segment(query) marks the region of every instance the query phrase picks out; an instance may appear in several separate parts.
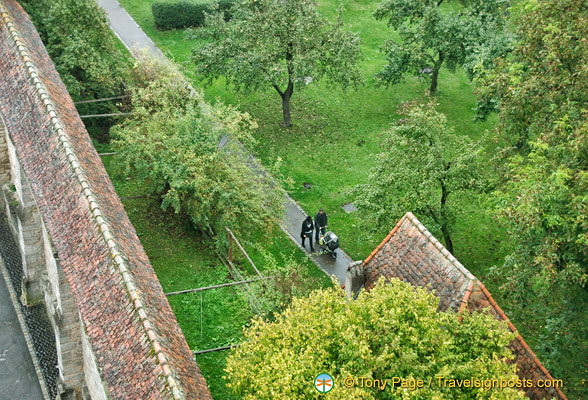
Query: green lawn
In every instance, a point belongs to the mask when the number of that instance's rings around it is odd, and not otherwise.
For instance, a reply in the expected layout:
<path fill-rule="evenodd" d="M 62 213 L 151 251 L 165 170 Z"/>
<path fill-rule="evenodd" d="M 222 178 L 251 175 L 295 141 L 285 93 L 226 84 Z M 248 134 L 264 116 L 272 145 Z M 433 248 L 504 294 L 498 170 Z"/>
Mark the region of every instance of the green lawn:
<path fill-rule="evenodd" d="M 394 34 L 385 24 L 374 19 L 372 14 L 380 0 L 343 0 L 344 10 L 343 20 L 348 28 L 360 34 L 364 56 L 362 70 L 366 85 L 358 90 L 343 91 L 314 81 L 305 88 L 297 88 L 292 99 L 292 129 L 281 128 L 281 107 L 279 95 L 271 87 L 259 94 L 238 93 L 221 79 L 202 89 L 208 101 L 213 102 L 219 99 L 249 113 L 259 121 L 259 128 L 255 134 L 258 141 L 255 151 L 264 164 L 269 165 L 280 157 L 282 174 L 291 178 L 293 184 L 287 188 L 292 197 L 309 213 L 314 214 L 319 207 L 325 208 L 329 216 L 329 224 L 339 235 L 342 247 L 355 259 L 364 259 L 384 237 L 385 232 L 371 233 L 371 223 L 354 214 L 345 214 L 340 206 L 352 200 L 349 194 L 351 188 L 366 181 L 375 156 L 380 148 L 380 133 L 398 118 L 396 111 L 401 102 L 415 98 L 422 99 L 429 84 L 414 77 L 407 77 L 403 83 L 389 88 L 377 88 L 373 77 L 386 62 L 378 47 Z M 453 237 L 455 256 L 486 285 L 533 349 L 541 349 L 539 327 L 547 321 L 534 320 L 531 315 L 515 315 L 503 299 L 500 278 L 490 279 L 488 273 L 490 267 L 500 263 L 511 245 L 503 227 L 499 226 L 487 213 L 485 203 L 476 194 L 450 197 L 449 202 L 458 212 Z M 488 151 L 485 157 L 489 160 L 496 145 L 484 134 L 494 128 L 496 121 L 494 117 L 483 123 L 473 121 L 475 102 L 472 85 L 461 70 L 454 73 L 442 68 L 439 80 L 438 100 L 440 109 L 457 132 L 483 142 Z M 195 79 L 190 59 L 191 49 L 202 44 L 197 40 L 185 40 L 185 31 L 159 31 L 154 27 L 151 11 L 152 0 L 119 0 L 157 45 L 181 66 L 197 88 L 203 83 Z M 191 346 L 219 343 L 225 339 L 214 341 L 215 329 L 211 327 L 209 342 L 200 342 L 199 297 L 183 310 L 181 305 L 173 305 Z M 215 396 L 219 398 L 230 398 L 223 386 L 218 384 L 222 371 L 224 356 L 217 354 L 200 356 L 198 360 Z M 320 2 L 320 12 L 332 20 L 340 1 L 324 0 Z M 214 302 L 206 297 L 202 300 L 205 313 Z M 233 336 L 229 321 L 220 323 L 229 333 L 224 338 Z M 311 183 L 312 189 L 305 189 L 302 183 Z M 549 351 L 558 351 L 556 342 Z M 396 224 L 394 220 L 389 222 L 389 230 Z M 226 308 L 233 307 L 229 301 Z"/>
<path fill-rule="evenodd" d="M 355 259 L 364 259 L 385 235 L 381 232 L 371 233 L 371 224 L 355 214 L 347 215 L 340 207 L 351 200 L 349 189 L 366 180 L 375 155 L 379 151 L 380 133 L 397 118 L 396 109 L 402 101 L 423 97 L 427 83 L 414 77 L 408 77 L 404 83 L 388 88 L 376 88 L 373 76 L 386 62 L 378 47 L 394 33 L 383 23 L 375 20 L 371 15 L 379 1 L 358 1 L 344 1 L 344 21 L 346 26 L 360 34 L 364 56 L 362 67 L 366 85 L 358 90 L 345 91 L 315 82 L 295 92 L 292 101 L 293 128 L 281 128 L 281 105 L 279 95 L 271 88 L 262 93 L 251 94 L 239 93 L 220 80 L 203 89 L 209 102 L 219 99 L 227 103 L 238 105 L 257 119 L 260 127 L 256 133 L 258 141 L 256 152 L 264 164 L 273 163 L 278 157 L 283 160 L 281 172 L 295 182 L 288 190 L 294 199 L 309 213 L 314 214 L 319 207 L 325 208 L 329 216 L 330 226 L 340 235 L 342 247 Z M 454 241 L 456 257 L 480 279 L 484 279 L 488 267 L 501 261 L 502 255 L 496 242 L 504 239 L 504 234 L 485 214 L 476 196 L 449 199 L 459 212 Z M 452 73 L 442 69 L 437 97 L 441 109 L 458 132 L 476 139 L 481 138 L 485 131 L 493 128 L 495 119 L 482 123 L 473 121 L 475 102 L 472 86 L 463 72 Z M 199 42 L 185 40 L 185 32 L 181 30 L 160 31 L 155 28 L 151 12 L 151 0 L 120 0 L 122 4 L 160 48 L 183 67 L 186 75 L 194 79 L 193 67 L 190 63 L 191 48 L 197 46 Z M 334 0 L 321 1 L 320 12 L 333 19 L 339 2 Z M 302 186 L 305 181 L 313 186 L 309 191 Z M 194 80 L 194 85 L 201 87 L 201 82 Z M 389 228 L 393 227 L 397 221 L 390 221 Z"/>
<path fill-rule="evenodd" d="M 365 182 L 374 159 L 380 148 L 380 133 L 398 118 L 396 111 L 401 102 L 415 98 L 423 99 L 428 82 L 409 76 L 401 84 L 388 88 L 375 86 L 374 75 L 386 62 L 378 47 L 394 33 L 383 23 L 375 20 L 372 16 L 379 0 L 346 0 L 344 4 L 344 21 L 347 27 L 359 33 L 364 54 L 362 69 L 366 85 L 360 89 L 344 91 L 315 81 L 306 87 L 296 89 L 291 103 L 293 128 L 281 128 L 281 104 L 279 95 L 271 88 L 261 93 L 238 93 L 221 79 L 202 89 L 208 101 L 213 102 L 219 99 L 228 104 L 238 105 L 242 111 L 248 112 L 258 120 L 259 128 L 255 134 L 258 143 L 254 151 L 265 165 L 273 164 L 279 157 L 282 161 L 281 172 L 292 180 L 293 184 L 287 188 L 292 197 L 312 216 L 320 206 L 325 208 L 329 216 L 329 224 L 339 235 L 342 247 L 353 259 L 364 259 L 385 236 L 385 232 L 374 233 L 370 222 L 355 214 L 346 214 L 340 207 L 351 200 L 349 192 L 355 185 Z M 487 279 L 489 267 L 501 262 L 508 243 L 504 230 L 487 215 L 482 201 L 474 194 L 449 198 L 450 204 L 456 209 L 458 218 L 453 237 L 455 256 L 475 275 L 485 283 L 499 304 L 501 300 L 500 282 Z M 461 70 L 454 73 L 442 68 L 436 97 L 440 108 L 457 132 L 476 140 L 487 140 L 483 144 L 491 150 L 494 146 L 484 134 L 495 127 L 495 117 L 483 123 L 473 121 L 475 102 L 472 85 Z M 184 30 L 160 31 L 155 28 L 151 12 L 151 0 L 120 0 L 121 3 L 157 45 L 183 68 L 185 74 L 192 79 L 196 87 L 203 87 L 202 82 L 195 79 L 190 59 L 191 49 L 201 44 L 198 40 L 186 40 Z M 339 2 L 335 0 L 320 1 L 320 11 L 330 18 L 334 18 Z M 525 336 L 532 346 L 536 339 L 530 332 Z M 305 189 L 302 183 L 311 183 L 312 189 Z M 389 230 L 397 223 L 393 220 L 389 222 Z M 485 157 L 489 158 L 493 155 L 490 150 Z M 512 321 L 517 324 L 516 315 Z"/>

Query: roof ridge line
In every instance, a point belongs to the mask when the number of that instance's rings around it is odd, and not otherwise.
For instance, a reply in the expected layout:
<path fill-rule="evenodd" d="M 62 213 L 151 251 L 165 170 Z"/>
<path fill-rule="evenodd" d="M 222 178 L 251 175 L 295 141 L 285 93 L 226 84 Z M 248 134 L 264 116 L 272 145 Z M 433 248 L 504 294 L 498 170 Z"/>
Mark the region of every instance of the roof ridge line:
<path fill-rule="evenodd" d="M 499 315 L 507 324 L 512 333 L 516 334 L 515 339 L 519 341 L 525 350 L 528 351 L 532 359 L 543 373 L 544 373 L 549 380 L 556 381 L 553 377 L 549 372 L 543 365 L 536 355 L 531 349 L 521 335 L 514 325 L 506 315 L 499 305 L 497 304 L 490 293 L 482 282 L 478 280 L 478 285 L 483 294 L 487 297 L 490 304 L 495 310 Z M 554 386 L 554 388 L 560 396 L 561 399 L 566 399 L 566 397 L 558 386 Z"/>
<path fill-rule="evenodd" d="M 464 310 L 467 306 L 467 304 L 472 293 L 474 284 L 477 279 L 469 279 L 468 284 L 466 288 L 460 305 L 458 309 L 458 313 Z"/>
<path fill-rule="evenodd" d="M 470 280 L 477 280 L 477 278 L 464 266 L 453 256 L 437 238 L 430 233 L 427 229 L 416 217 L 411 211 L 406 213 L 405 217 L 414 224 L 417 229 L 424 235 L 426 239 L 434 245 L 440 252 L 444 257 Z"/>
<path fill-rule="evenodd" d="M 391 238 L 396 232 L 402 224 L 406 217 L 406 213 L 397 223 L 396 225 L 390 232 L 382 241 L 370 254 L 363 262 L 362 265 L 365 266 L 381 249 Z"/>
<path fill-rule="evenodd" d="M 111 232 L 110 226 L 103 216 L 95 196 L 92 191 L 76 154 L 58 115 L 54 104 L 50 98 L 44 83 L 40 80 L 37 68 L 30 58 L 30 53 L 21 38 L 8 11 L 0 1 L 0 15 L 10 34 L 27 69 L 27 73 L 35 87 L 36 91 L 50 118 L 53 131 L 57 133 L 58 142 L 64 151 L 69 165 L 73 171 L 78 183 L 82 187 L 82 192 L 89 205 L 90 216 L 97 225 L 100 235 L 109 249 L 111 256 L 119 271 L 132 302 L 134 310 L 138 315 L 142 325 L 155 353 L 156 359 L 161 365 L 163 375 L 174 399 L 183 399 L 175 378 L 172 375 L 167 358 L 154 332 L 148 319 L 134 281 L 130 274 L 125 261 Z"/>

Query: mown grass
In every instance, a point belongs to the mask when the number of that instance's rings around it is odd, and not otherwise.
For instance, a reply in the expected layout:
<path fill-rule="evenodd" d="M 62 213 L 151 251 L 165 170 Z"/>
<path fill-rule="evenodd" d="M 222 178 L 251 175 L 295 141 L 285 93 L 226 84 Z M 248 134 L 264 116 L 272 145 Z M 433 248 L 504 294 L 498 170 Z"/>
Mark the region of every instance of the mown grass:
<path fill-rule="evenodd" d="M 346 214 L 340 207 L 351 200 L 350 190 L 356 185 L 367 181 L 375 156 L 379 152 L 382 132 L 398 119 L 397 109 L 402 102 L 414 99 L 424 100 L 428 82 L 408 75 L 403 83 L 388 88 L 376 86 L 374 76 L 385 64 L 385 56 L 378 50 L 385 40 L 394 36 L 394 32 L 383 23 L 375 20 L 372 16 L 379 0 L 343 0 L 344 10 L 343 19 L 347 28 L 359 33 L 364 57 L 361 64 L 365 85 L 357 90 L 344 90 L 319 82 L 297 88 L 292 99 L 292 115 L 294 126 L 286 129 L 281 126 L 281 107 L 279 95 L 271 87 L 260 93 L 238 92 L 221 78 L 206 88 L 195 76 L 190 58 L 192 48 L 202 45 L 200 40 L 187 40 L 184 30 L 160 31 L 155 28 L 151 12 L 151 0 L 119 0 L 160 49 L 179 64 L 196 87 L 202 87 L 208 101 L 214 102 L 218 100 L 238 106 L 258 120 L 259 128 L 255 134 L 257 140 L 256 153 L 265 165 L 273 164 L 277 159 L 281 159 L 281 173 L 294 183 L 287 188 L 292 197 L 312 216 L 320 206 L 325 208 L 329 216 L 329 226 L 339 234 L 342 248 L 355 259 L 364 259 L 385 236 L 384 232 L 396 224 L 395 220 L 390 221 L 386 229 L 374 232 L 373 223 L 356 213 Z M 472 193 L 449 198 L 449 204 L 456 210 L 457 220 L 453 235 L 455 255 L 470 271 L 485 283 L 500 305 L 501 299 L 500 281 L 486 279 L 489 267 L 500 264 L 509 245 L 504 229 L 497 224 L 487 212 L 482 197 Z M 484 162 L 491 158 L 494 146 L 486 133 L 495 127 L 495 117 L 483 122 L 474 122 L 475 98 L 472 85 L 460 69 L 454 73 L 442 68 L 436 98 L 441 110 L 458 133 L 480 141 L 488 150 Z M 335 0 L 320 1 L 320 13 L 334 20 L 339 1 Z M 526 337 L 532 346 L 536 339 L 531 331 Z M 304 188 L 303 183 L 310 183 L 311 189 Z"/>
<path fill-rule="evenodd" d="M 381 132 L 397 119 L 396 109 L 404 100 L 425 99 L 426 81 L 410 76 L 401 84 L 388 88 L 376 86 L 374 75 L 385 63 L 385 58 L 379 49 L 383 41 L 395 34 L 385 24 L 374 19 L 372 13 L 379 1 L 345 1 L 343 18 L 347 27 L 360 35 L 363 53 L 362 69 L 366 85 L 358 90 L 342 90 L 323 83 L 312 82 L 308 87 L 297 88 L 292 100 L 293 128 L 281 128 L 281 107 L 278 94 L 270 88 L 261 93 L 239 93 L 220 79 L 203 89 L 209 101 L 221 100 L 227 103 L 238 105 L 257 119 L 260 126 L 256 134 L 258 141 L 256 152 L 265 164 L 273 164 L 279 157 L 282 161 L 281 172 L 292 179 L 293 185 L 288 188 L 291 195 L 308 213 L 314 214 L 319 207 L 326 208 L 331 226 L 340 235 L 342 246 L 354 259 L 364 259 L 383 237 L 383 231 L 372 232 L 372 223 L 357 214 L 347 214 L 341 209 L 342 205 L 352 200 L 349 191 L 356 185 L 366 181 L 375 156 L 380 148 Z M 449 198 L 458 215 L 454 241 L 456 257 L 474 273 L 483 279 L 489 266 L 501 262 L 502 255 L 496 242 L 504 240 L 504 232 L 487 216 L 476 195 Z M 473 121 L 475 102 L 472 86 L 463 72 L 452 73 L 444 68 L 440 75 L 439 89 L 436 96 L 440 109 L 457 132 L 479 141 L 494 125 L 494 118 L 482 123 Z M 190 59 L 191 49 L 202 42 L 195 40 L 187 41 L 183 30 L 160 31 L 155 28 L 151 12 L 151 0 L 120 0 L 122 4 L 160 48 L 183 67 L 186 74 L 193 79 L 196 86 L 202 86 L 202 82 L 195 79 Z M 334 19 L 339 2 L 334 0 L 320 1 L 320 12 Z M 310 191 L 302 186 L 305 182 L 312 184 Z M 389 229 L 393 227 L 397 221 L 389 221 Z"/>

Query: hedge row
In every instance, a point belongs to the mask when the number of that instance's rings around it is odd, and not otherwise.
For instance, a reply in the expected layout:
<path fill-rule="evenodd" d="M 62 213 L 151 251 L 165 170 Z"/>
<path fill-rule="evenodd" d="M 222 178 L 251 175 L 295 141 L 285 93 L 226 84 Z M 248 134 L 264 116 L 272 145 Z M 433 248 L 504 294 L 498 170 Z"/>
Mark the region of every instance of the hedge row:
<path fill-rule="evenodd" d="M 205 18 L 205 12 L 210 14 L 217 3 L 219 8 L 227 16 L 230 9 L 236 0 L 156 0 L 152 5 L 152 12 L 156 26 L 160 29 L 170 29 L 183 28 L 191 26 L 203 26 Z"/>

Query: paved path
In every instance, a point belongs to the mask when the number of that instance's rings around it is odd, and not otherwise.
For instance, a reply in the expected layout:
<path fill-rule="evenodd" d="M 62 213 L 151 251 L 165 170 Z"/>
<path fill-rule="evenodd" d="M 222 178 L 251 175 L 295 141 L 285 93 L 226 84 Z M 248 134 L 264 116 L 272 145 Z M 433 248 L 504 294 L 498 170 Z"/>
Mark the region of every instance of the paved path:
<path fill-rule="evenodd" d="M 12 400 L 16 399 L 29 400 L 40 400 L 44 398 L 32 360 L 17 315 L 15 311 L 4 279 L 4 275 L 0 272 L 0 400 Z"/>
<path fill-rule="evenodd" d="M 300 248 L 309 253 L 308 249 L 309 245 L 306 242 L 306 250 L 301 247 L 300 233 L 302 223 L 307 215 L 290 196 L 286 195 L 285 204 L 285 216 L 282 224 L 291 238 Z M 333 259 L 331 255 L 327 254 L 320 255 L 312 254 L 311 258 L 328 276 L 335 275 L 341 283 L 345 283 L 345 274 L 348 266 L 353 260 L 341 249 L 337 249 L 337 258 Z M 314 244 L 315 252 L 319 250 L 320 246 Z"/>
<path fill-rule="evenodd" d="M 119 3 L 117 0 L 97 0 L 97 3 L 105 10 L 111 27 L 114 32 L 133 55 L 137 50 L 146 48 L 152 54 L 160 58 L 166 58 L 163 54 L 128 13 Z"/>
<path fill-rule="evenodd" d="M 98 3 L 106 12 L 111 28 L 121 40 L 126 47 L 133 53 L 138 49 L 143 48 L 147 48 L 155 57 L 164 57 L 162 53 L 128 13 L 122 7 L 117 0 L 97 0 Z M 329 276 L 334 275 L 338 278 L 341 283 L 345 283 L 345 272 L 352 260 L 343 250 L 337 249 L 338 256 L 335 261 L 329 254 L 319 255 L 311 255 L 311 259 Z M 302 249 L 299 238 L 302 221 L 306 218 L 306 215 L 300 207 L 286 194 L 285 203 L 285 217 L 282 228 L 298 246 Z M 314 248 L 317 250 L 318 246 Z"/>

